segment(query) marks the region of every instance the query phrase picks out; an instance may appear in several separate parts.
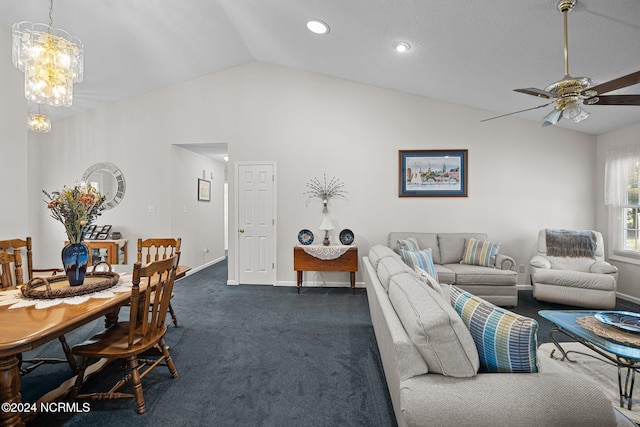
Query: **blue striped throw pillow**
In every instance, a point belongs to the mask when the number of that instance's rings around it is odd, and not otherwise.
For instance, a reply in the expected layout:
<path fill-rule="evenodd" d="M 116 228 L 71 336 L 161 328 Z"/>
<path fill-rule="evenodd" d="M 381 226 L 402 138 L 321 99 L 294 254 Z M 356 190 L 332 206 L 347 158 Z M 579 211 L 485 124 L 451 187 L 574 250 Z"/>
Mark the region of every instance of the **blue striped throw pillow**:
<path fill-rule="evenodd" d="M 431 248 L 416 251 L 401 250 L 402 260 L 413 269 L 417 267 L 421 268 L 434 278 L 438 277 L 436 271 L 433 261 Z"/>
<path fill-rule="evenodd" d="M 495 266 L 495 259 L 500 247 L 500 243 L 478 240 L 472 238 L 468 238 L 461 262 L 461 264 L 466 264 L 482 266 Z"/>
<path fill-rule="evenodd" d="M 516 314 L 492 304 L 467 292 L 461 290 L 455 286 L 450 286 L 450 292 L 451 304 L 460 316 L 470 332 L 478 350 L 480 362 L 480 372 L 499 373 L 531 373 L 538 372 L 537 349 L 537 336 L 538 324 L 536 320 Z"/>
<path fill-rule="evenodd" d="M 416 238 L 414 237 L 408 237 L 410 238 L 398 240 L 397 243 L 398 250 L 401 251 L 403 250 L 415 252 L 420 250 L 419 244 Z"/>

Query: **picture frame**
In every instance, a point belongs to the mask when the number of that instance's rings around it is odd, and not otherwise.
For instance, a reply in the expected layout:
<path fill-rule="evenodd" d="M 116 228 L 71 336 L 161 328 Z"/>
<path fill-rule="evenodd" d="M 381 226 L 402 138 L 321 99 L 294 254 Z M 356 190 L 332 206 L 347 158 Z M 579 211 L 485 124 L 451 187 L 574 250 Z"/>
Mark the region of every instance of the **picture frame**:
<path fill-rule="evenodd" d="M 211 181 L 203 179 L 198 178 L 198 201 L 211 201 Z"/>
<path fill-rule="evenodd" d="M 468 150 L 464 149 L 450 150 L 399 150 L 399 197 L 467 197 L 468 179 Z"/>
<path fill-rule="evenodd" d="M 91 240 L 96 228 L 96 226 L 97 225 L 93 224 L 86 227 L 85 226 L 83 237 L 86 240 Z"/>
<path fill-rule="evenodd" d="M 107 232 L 99 232 L 96 238 L 98 240 L 106 240 L 108 237 L 109 233 Z"/>

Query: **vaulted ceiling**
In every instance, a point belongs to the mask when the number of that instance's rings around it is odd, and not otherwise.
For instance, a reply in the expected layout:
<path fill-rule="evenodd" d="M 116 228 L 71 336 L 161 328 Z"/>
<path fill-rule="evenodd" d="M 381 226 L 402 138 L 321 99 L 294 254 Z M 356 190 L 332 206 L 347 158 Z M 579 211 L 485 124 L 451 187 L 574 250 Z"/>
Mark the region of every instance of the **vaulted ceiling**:
<path fill-rule="evenodd" d="M 85 79 L 74 88 L 74 106 L 56 111 L 52 115 L 58 118 L 252 61 L 259 61 L 313 72 L 486 110 L 486 118 L 544 104 L 545 100 L 512 91 L 524 87 L 544 88 L 564 76 L 563 19 L 554 0 L 446 0 L 95 0 L 53 0 L 53 27 L 62 28 L 81 39 L 85 46 Z M 596 84 L 640 70 L 640 0 L 579 0 L 569 15 L 569 69 L 572 77 L 587 76 Z M 590 134 L 599 134 L 640 122 L 640 106 L 595 106 L 586 107 L 592 116 L 580 123 L 562 119 L 558 125 Z M 9 30 L 12 24 L 23 20 L 49 23 L 49 4 L 48 0 L 1 0 L 0 5 L 0 24 Z M 304 25 L 309 18 L 318 18 L 330 25 L 330 33 L 320 36 L 309 32 Z M 552 106 L 496 120 L 512 120 L 517 117 L 539 122 Z M 405 41 L 412 46 L 406 54 L 400 54 L 392 48 L 395 41 Z M 640 84 L 615 92 L 640 94 Z"/>

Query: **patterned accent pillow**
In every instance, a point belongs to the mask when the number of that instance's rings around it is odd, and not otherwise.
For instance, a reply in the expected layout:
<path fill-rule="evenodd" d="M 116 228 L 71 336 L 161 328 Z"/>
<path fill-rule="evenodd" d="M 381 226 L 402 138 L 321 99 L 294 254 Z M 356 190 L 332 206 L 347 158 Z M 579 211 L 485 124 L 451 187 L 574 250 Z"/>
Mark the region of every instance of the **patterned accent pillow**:
<path fill-rule="evenodd" d="M 459 263 L 474 265 L 491 267 L 495 267 L 495 260 L 501 244 L 489 241 L 485 241 L 469 238 L 466 243 L 462 259 Z"/>
<path fill-rule="evenodd" d="M 435 266 L 433 262 L 431 247 L 430 248 L 417 251 L 413 251 L 401 250 L 402 259 L 408 266 L 415 270 L 416 266 L 426 271 L 429 275 L 433 277 L 437 277 Z"/>
<path fill-rule="evenodd" d="M 397 246 L 400 253 L 403 250 L 414 252 L 419 251 L 420 249 L 419 244 L 416 238 L 414 237 L 410 237 L 404 240 L 398 240 L 397 242 Z"/>
<path fill-rule="evenodd" d="M 455 286 L 450 286 L 450 293 L 451 304 L 469 330 L 478 350 L 480 361 L 480 372 L 501 373 L 535 373 L 539 370 L 536 352 L 537 348 L 537 336 L 538 324 L 536 320 L 513 313 L 505 309 L 498 307 Z"/>

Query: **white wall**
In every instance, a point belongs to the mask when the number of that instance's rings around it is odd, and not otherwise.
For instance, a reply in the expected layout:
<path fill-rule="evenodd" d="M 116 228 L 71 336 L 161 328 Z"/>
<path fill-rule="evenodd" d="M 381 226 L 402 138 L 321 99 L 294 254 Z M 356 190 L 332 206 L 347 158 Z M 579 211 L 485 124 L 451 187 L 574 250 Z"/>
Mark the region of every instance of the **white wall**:
<path fill-rule="evenodd" d="M 282 285 L 295 282 L 292 259 L 292 246 L 297 243 L 297 232 L 304 227 L 317 231 L 322 211 L 318 202 L 306 207 L 305 185 L 312 177 L 335 176 L 345 181 L 348 201 L 331 200 L 330 211 L 339 228 L 333 234 L 333 240 L 342 227 L 353 230 L 362 255 L 374 244 L 384 243 L 390 230 L 451 231 L 486 231 L 492 239 L 503 241 L 503 251 L 515 257 L 518 263 L 527 266 L 538 229 L 545 227 L 572 227 L 587 228 L 595 226 L 594 172 L 596 137 L 568 130 L 540 125 L 513 117 L 480 124 L 490 113 L 434 100 L 266 64 L 250 63 L 88 112 L 56 123 L 53 134 L 41 138 L 37 164 L 41 171 L 40 186 L 48 189 L 74 182 L 88 165 L 100 161 L 112 162 L 122 169 L 127 180 L 127 194 L 121 206 L 106 213 L 100 222 L 114 224 L 127 236 L 176 233 L 172 216 L 181 205 L 171 206 L 165 190 L 170 187 L 173 143 L 228 141 L 231 162 L 263 160 L 278 162 L 278 229 L 277 279 Z M 398 149 L 469 149 L 469 198 L 398 198 Z M 42 228 L 39 239 L 49 245 L 46 253 L 54 253 L 63 233 L 41 208 L 39 223 Z M 183 245 L 199 256 L 183 261 L 197 267 L 202 261 L 202 243 L 185 240 Z M 235 280 L 234 233 L 230 233 L 230 280 Z M 321 281 L 347 283 L 345 275 L 334 273 L 317 278 Z M 189 225 L 192 233 L 210 225 L 196 222 Z M 150 217 L 147 212 L 149 203 L 156 204 L 157 213 Z M 230 217 L 233 224 L 235 202 L 230 199 Z M 230 175 L 231 198 L 236 188 Z M 527 274 L 520 274 L 520 282 L 527 282 Z"/>
<path fill-rule="evenodd" d="M 171 208 L 171 235 L 182 238 L 181 264 L 190 265 L 194 267 L 208 264 L 224 258 L 224 175 L 225 165 L 221 163 L 179 147 L 174 146 L 172 152 Z M 211 201 L 197 201 L 197 183 L 198 178 L 203 178 L 211 182 Z"/>
<path fill-rule="evenodd" d="M 0 176 L 2 176 L 2 213 L 0 217 L 0 239 L 22 238 L 26 237 L 28 230 L 28 219 L 26 214 L 28 206 L 28 152 L 26 122 L 26 100 L 24 96 L 24 75 L 11 64 L 11 46 L 12 42 L 10 29 L 0 26 L 0 58 L 4 58 L 0 63 Z"/>
<path fill-rule="evenodd" d="M 596 187 L 595 185 L 596 195 L 597 229 L 602 232 L 606 242 L 611 246 L 611 240 L 608 231 L 608 209 L 604 204 L 604 181 L 605 157 L 607 152 L 614 149 L 629 147 L 635 147 L 640 145 L 640 124 L 599 136 L 597 140 Z M 623 258 L 617 258 L 609 261 L 618 267 L 619 271 L 618 286 L 618 293 L 640 302 L 640 263 L 636 262 L 629 262 L 619 261 Z"/>

